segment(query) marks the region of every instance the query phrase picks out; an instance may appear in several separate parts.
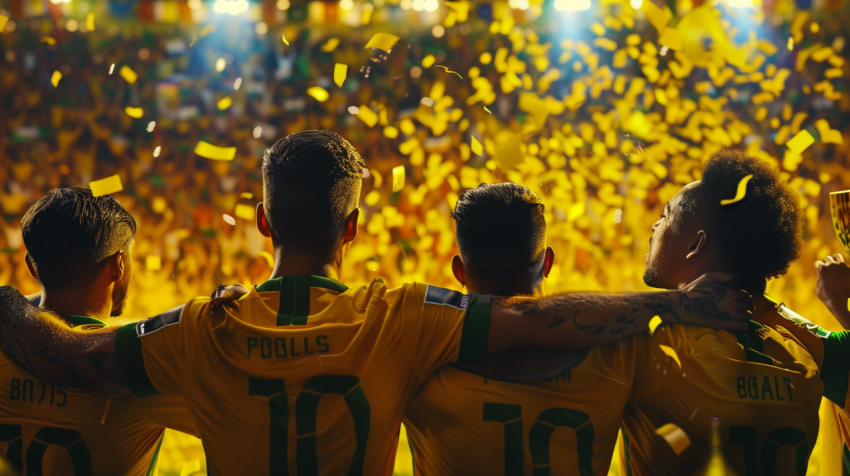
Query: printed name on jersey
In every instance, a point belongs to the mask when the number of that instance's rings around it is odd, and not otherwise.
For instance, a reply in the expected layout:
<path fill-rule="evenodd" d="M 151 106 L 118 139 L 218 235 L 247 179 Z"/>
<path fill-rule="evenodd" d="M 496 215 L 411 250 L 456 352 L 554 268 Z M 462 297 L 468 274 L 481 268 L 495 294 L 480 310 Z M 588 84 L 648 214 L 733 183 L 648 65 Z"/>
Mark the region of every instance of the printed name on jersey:
<path fill-rule="evenodd" d="M 178 324 L 180 320 L 184 306 L 182 305 L 154 317 L 143 320 L 136 324 L 136 332 L 139 337 L 150 334 L 171 325 Z"/>
<path fill-rule="evenodd" d="M 459 309 L 465 309 L 469 306 L 470 295 L 447 289 L 428 285 L 424 301 L 427 304 L 445 305 Z"/>

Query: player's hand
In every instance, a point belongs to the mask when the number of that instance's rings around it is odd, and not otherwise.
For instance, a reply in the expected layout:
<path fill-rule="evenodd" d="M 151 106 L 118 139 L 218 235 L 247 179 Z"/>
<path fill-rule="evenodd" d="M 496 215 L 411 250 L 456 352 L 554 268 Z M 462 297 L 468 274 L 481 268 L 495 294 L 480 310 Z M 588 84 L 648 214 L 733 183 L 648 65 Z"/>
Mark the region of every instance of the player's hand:
<path fill-rule="evenodd" d="M 818 275 L 816 293 L 820 299 L 846 329 L 850 323 L 850 310 L 848 310 L 848 299 L 850 299 L 850 268 L 845 264 L 843 256 L 840 254 L 830 255 L 815 263 Z"/>
<path fill-rule="evenodd" d="M 244 286 L 240 284 L 225 285 L 221 283 L 214 291 L 211 296 L 212 302 L 213 307 L 237 300 L 250 291 Z"/>
<path fill-rule="evenodd" d="M 735 276 L 724 272 L 713 272 L 704 274 L 695 280 L 680 288 L 680 304 L 683 311 L 677 323 L 721 330 L 746 330 L 754 308 L 751 295 L 743 291 L 729 287 Z"/>

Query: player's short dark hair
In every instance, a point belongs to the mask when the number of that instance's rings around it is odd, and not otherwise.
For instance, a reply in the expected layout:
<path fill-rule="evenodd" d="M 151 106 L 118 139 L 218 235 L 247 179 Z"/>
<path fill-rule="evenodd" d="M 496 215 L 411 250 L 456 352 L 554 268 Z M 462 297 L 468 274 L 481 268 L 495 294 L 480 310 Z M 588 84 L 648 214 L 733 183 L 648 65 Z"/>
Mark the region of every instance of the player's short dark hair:
<path fill-rule="evenodd" d="M 355 148 L 346 140 L 336 133 L 324 130 L 311 130 L 294 133 L 280 140 L 265 151 L 262 167 L 264 184 L 264 205 L 272 236 L 276 243 L 291 245 L 301 249 L 322 249 L 332 246 L 345 219 L 358 204 L 365 162 Z"/>
<path fill-rule="evenodd" d="M 106 195 L 95 197 L 89 189 L 72 187 L 51 190 L 27 211 L 20 223 L 24 244 L 36 267 L 39 279 L 44 286 L 61 289 L 75 282 L 87 282 L 101 270 L 108 258 L 131 243 L 136 231 L 136 221 L 113 197 Z"/>
<path fill-rule="evenodd" d="M 766 162 L 737 150 L 723 150 L 711 156 L 704 166 L 701 181 L 696 189 L 703 193 L 706 205 L 714 220 L 722 252 L 731 265 L 736 276 L 743 281 L 774 278 L 786 273 L 791 263 L 799 257 L 803 243 L 803 217 L 797 193 L 780 177 L 778 169 Z M 722 200 L 735 197 L 739 183 L 746 175 L 754 175 L 746 187 L 746 194 L 742 200 L 732 204 L 720 205 Z"/>
<path fill-rule="evenodd" d="M 544 215 L 545 207 L 540 197 L 528 188 L 512 183 L 500 183 L 498 184 L 481 184 L 476 188 L 465 191 L 458 200 L 453 213 L 453 217 L 456 223 L 456 233 L 459 250 L 465 264 L 474 268 L 498 270 L 523 266 L 532 266 L 545 248 L 546 234 L 546 225 Z"/>

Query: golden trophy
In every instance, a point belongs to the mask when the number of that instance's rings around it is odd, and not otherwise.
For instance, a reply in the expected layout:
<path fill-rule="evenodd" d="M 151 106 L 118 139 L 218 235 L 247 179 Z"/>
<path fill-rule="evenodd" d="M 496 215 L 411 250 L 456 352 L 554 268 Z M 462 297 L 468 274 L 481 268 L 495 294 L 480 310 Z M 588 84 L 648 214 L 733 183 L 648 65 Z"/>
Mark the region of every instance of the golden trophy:
<path fill-rule="evenodd" d="M 850 190 L 846 190 L 830 193 L 830 211 L 833 227 L 842 247 L 847 255 L 850 255 Z"/>

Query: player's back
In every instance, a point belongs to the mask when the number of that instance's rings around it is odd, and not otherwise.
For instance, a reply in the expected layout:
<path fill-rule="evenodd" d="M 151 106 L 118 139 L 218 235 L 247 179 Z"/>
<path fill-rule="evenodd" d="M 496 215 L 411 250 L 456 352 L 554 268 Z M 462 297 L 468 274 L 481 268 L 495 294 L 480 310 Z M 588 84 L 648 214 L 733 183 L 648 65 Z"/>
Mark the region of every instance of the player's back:
<path fill-rule="evenodd" d="M 718 420 L 722 458 L 742 475 L 803 475 L 818 433 L 818 409 L 823 389 L 816 362 L 797 341 L 753 321 L 750 330 L 732 333 L 692 327 L 674 326 L 657 330 L 649 342 L 649 365 L 641 372 L 636 370 L 634 394 L 624 413 L 624 444 L 621 450 L 621 467 L 632 475 L 697 474 L 708 462 L 712 446 L 710 441 L 713 420 Z"/>
<path fill-rule="evenodd" d="M 407 414 L 405 425 L 412 448 L 415 474 L 425 476 L 450 475 L 498 475 L 513 476 L 541 474 L 607 475 L 622 419 L 622 411 L 632 387 L 634 352 L 633 338 L 592 349 L 582 362 L 571 370 L 544 382 L 520 384 L 490 380 L 447 366 L 435 372 L 418 393 Z"/>
<path fill-rule="evenodd" d="M 0 448 L 8 461 L 25 475 L 140 475 L 153 474 L 164 427 L 152 421 L 146 411 L 149 404 L 163 403 L 160 396 L 149 402 L 141 402 L 127 393 L 58 387 L 48 383 L 28 372 L 0 352 Z M 69 321 L 76 326 L 103 327 L 101 322 L 85 317 L 69 317 Z"/>
<path fill-rule="evenodd" d="M 390 292 L 379 279 L 367 287 L 348 289 L 336 281 L 314 276 L 295 276 L 273 279 L 255 288 L 240 300 L 223 307 L 211 307 L 207 299 L 194 299 L 184 308 L 122 329 L 116 342 L 119 363 L 134 393 L 171 392 L 183 394 L 203 440 L 211 475 L 261 474 L 391 474 L 401 419 L 415 392 L 433 370 L 460 357 L 483 356 L 487 342 L 461 340 L 475 323 L 489 320 L 489 300 L 422 285 L 408 285 Z"/>

